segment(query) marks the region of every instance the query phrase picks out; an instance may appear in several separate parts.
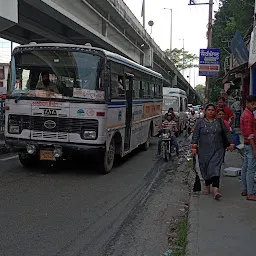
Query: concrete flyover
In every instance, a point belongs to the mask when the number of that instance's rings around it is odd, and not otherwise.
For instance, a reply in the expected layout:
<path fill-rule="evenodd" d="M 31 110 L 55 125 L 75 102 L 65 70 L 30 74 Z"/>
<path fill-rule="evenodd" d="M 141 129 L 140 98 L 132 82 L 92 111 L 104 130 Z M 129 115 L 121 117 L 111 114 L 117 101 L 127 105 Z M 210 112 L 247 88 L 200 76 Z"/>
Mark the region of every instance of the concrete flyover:
<path fill-rule="evenodd" d="M 162 74 L 165 79 L 165 86 L 178 87 L 187 91 L 190 103 L 201 103 L 200 97 L 146 31 L 134 15 L 122 0 L 74 0 L 70 1 L 60 0 L 0 0 L 0 37 L 22 44 L 32 42 L 56 42 L 80 44 L 90 43 L 94 46 L 102 48 L 118 53 L 154 70 Z"/>

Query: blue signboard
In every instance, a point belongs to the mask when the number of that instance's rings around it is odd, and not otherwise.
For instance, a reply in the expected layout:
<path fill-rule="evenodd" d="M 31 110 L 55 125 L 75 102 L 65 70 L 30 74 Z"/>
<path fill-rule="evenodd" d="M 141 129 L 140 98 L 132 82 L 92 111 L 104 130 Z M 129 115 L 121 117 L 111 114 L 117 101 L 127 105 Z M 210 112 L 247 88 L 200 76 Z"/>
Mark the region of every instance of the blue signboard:
<path fill-rule="evenodd" d="M 210 49 L 200 49 L 199 62 L 199 76 L 219 76 L 220 66 L 220 49 L 212 48 L 208 48 Z"/>

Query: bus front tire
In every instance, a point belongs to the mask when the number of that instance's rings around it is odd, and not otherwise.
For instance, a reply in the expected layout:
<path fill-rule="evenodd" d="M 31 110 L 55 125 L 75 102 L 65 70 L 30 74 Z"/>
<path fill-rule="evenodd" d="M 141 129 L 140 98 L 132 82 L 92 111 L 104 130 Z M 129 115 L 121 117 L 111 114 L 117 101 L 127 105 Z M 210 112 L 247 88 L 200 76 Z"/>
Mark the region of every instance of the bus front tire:
<path fill-rule="evenodd" d="M 24 153 L 19 153 L 19 160 L 23 167 L 26 168 L 30 169 L 31 168 L 36 168 L 38 166 L 39 162 L 39 160 L 37 156 L 28 154 L 23 152 Z"/>
<path fill-rule="evenodd" d="M 115 144 L 114 139 L 112 139 L 109 146 L 109 150 L 105 149 L 106 150 L 102 153 L 101 154 L 101 158 L 100 169 L 99 169 L 102 174 L 106 174 L 110 173 L 113 167 L 115 158 Z"/>

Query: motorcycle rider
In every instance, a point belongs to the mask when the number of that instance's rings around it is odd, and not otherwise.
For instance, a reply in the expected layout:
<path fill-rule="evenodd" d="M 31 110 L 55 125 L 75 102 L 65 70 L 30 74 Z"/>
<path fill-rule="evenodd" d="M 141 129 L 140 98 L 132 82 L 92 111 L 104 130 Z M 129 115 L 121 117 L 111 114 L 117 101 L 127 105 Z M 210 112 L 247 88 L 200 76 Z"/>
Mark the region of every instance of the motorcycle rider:
<path fill-rule="evenodd" d="M 179 155 L 179 147 L 176 136 L 175 137 L 175 132 L 177 132 L 178 131 L 177 124 L 174 120 L 174 117 L 172 113 L 167 113 L 167 117 L 166 118 L 162 123 L 160 128 L 160 132 L 161 134 L 161 129 L 166 128 L 164 129 L 169 128 L 172 138 L 172 142 L 176 150 L 176 153 L 178 157 Z M 158 142 L 158 155 L 162 154 L 161 153 L 161 137 Z"/>
<path fill-rule="evenodd" d="M 192 109 L 189 115 L 187 123 L 188 130 L 187 131 L 189 136 L 193 131 L 193 129 L 196 123 L 198 116 L 196 114 L 194 109 Z"/>

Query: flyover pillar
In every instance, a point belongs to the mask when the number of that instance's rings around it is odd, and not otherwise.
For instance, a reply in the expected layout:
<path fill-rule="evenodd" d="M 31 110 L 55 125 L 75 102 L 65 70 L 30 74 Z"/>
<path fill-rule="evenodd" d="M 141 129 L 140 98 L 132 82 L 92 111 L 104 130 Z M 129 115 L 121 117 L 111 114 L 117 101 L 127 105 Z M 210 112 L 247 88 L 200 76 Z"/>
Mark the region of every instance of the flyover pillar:
<path fill-rule="evenodd" d="M 174 76 L 172 78 L 172 87 L 177 87 L 178 85 L 177 76 L 175 73 Z"/>

